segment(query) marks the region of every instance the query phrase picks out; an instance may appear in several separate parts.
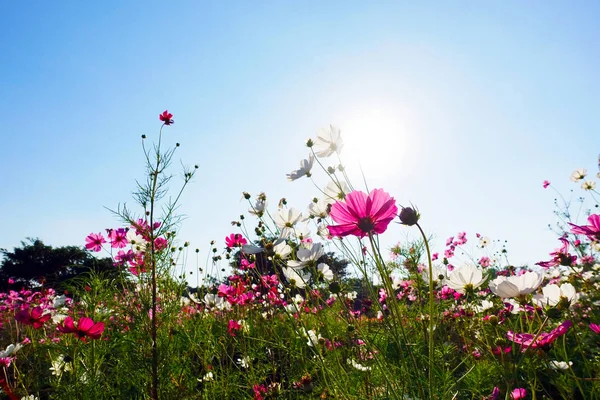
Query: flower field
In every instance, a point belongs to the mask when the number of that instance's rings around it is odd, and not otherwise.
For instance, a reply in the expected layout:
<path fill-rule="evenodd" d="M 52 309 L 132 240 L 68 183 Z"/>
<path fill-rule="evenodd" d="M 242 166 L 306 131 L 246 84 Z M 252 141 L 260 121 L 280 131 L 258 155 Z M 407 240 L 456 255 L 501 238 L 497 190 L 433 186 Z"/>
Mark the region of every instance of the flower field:
<path fill-rule="evenodd" d="M 571 177 L 592 205 L 582 221 L 572 220 L 567 200 L 558 212 L 557 249 L 548 249 L 548 258 L 526 268 L 509 265 L 503 249 L 492 249 L 492 241 L 482 234 L 460 232 L 446 240 L 444 248 L 432 248 L 425 210 L 397 203 L 392 194 L 381 188 L 366 190 L 351 183 L 341 162 L 344 147 L 343 134 L 331 125 L 306 142 L 308 156 L 287 177 L 290 182 L 320 173 L 329 179 L 327 186 L 307 195 L 308 208 L 305 212 L 283 200 L 271 201 L 266 194 L 243 194 L 249 211 L 232 224 L 231 235 L 214 244 L 206 265 L 200 267 L 204 285 L 191 288 L 187 282 L 189 261 L 194 251 L 176 232 L 183 222 L 176 212 L 180 196 L 197 172 L 198 167 L 184 169 L 180 183 L 173 179 L 171 163 L 179 145 L 166 149 L 164 137 L 175 119 L 167 110 L 159 115 L 160 133 L 153 139 L 141 137 L 147 177 L 138 186 L 135 196 L 138 208 L 120 207 L 114 211 L 121 219 L 115 227 L 89 227 L 94 232 L 81 239 L 88 251 L 111 256 L 120 278 L 90 271 L 75 278 L 64 288 L 19 286 L 0 294 L 0 388 L 5 399 L 554 399 L 600 399 L 600 213 L 594 174 L 579 168 Z M 416 236 L 389 249 L 379 245 L 390 224 L 398 224 Z M 224 278 L 207 275 L 214 265 L 227 271 Z M 323 166 L 331 158 L 337 167 Z M 550 181 L 539 186 L 551 191 Z"/>

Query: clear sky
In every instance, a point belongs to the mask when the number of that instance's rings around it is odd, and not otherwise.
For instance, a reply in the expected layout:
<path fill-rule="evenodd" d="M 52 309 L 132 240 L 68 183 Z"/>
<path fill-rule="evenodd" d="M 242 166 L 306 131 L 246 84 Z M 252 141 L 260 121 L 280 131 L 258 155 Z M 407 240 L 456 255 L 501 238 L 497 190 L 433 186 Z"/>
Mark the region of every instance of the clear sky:
<path fill-rule="evenodd" d="M 179 235 L 206 254 L 208 242 L 233 232 L 230 223 L 248 208 L 240 193 L 267 192 L 272 210 L 280 197 L 287 197 L 291 206 L 304 209 L 318 192 L 307 178 L 290 184 L 285 177 L 308 154 L 303 142 L 329 123 L 340 126 L 348 141 L 344 156 L 350 167 L 359 156 L 371 188 L 382 187 L 403 204 L 418 204 L 424 228 L 437 236 L 438 251 L 447 237 L 459 231 L 507 241 L 511 263 L 518 264 L 546 259 L 558 243 L 546 226 L 553 221 L 553 192 L 540 186 L 545 178 L 567 196 L 580 186 L 568 180 L 574 168 L 586 167 L 594 176 L 600 145 L 600 50 L 599 3 L 594 1 L 454 1 L 424 2 L 344 1 L 185 1 L 173 2 L 135 1 L 5 2 L 0 13 L 0 106 L 5 115 L 0 131 L 0 247 L 11 249 L 27 237 L 38 237 L 49 245 L 83 245 L 86 234 L 121 225 L 107 209 L 124 202 L 133 204 L 131 193 L 144 168 L 139 136 L 156 137 L 160 124 L 158 114 L 168 108 L 177 122 L 166 130 L 166 141 L 182 143 L 177 161 L 201 166 L 194 182 L 183 198 L 180 211 L 187 215 Z M 384 239 L 389 244 L 405 238 L 406 227 L 392 226 Z"/>

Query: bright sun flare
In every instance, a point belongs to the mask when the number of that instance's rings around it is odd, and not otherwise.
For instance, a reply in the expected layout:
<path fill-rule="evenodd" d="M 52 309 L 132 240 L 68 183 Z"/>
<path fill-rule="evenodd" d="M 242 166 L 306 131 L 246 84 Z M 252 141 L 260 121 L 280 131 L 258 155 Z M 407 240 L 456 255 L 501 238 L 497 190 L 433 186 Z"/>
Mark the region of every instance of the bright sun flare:
<path fill-rule="evenodd" d="M 392 175 L 400 169 L 401 161 L 406 143 L 406 136 L 403 122 L 389 113 L 379 110 L 372 110 L 347 119 L 340 127 L 343 140 L 345 144 L 342 153 L 342 160 L 348 166 L 356 167 L 359 162 L 366 177 L 377 178 L 383 178 Z"/>

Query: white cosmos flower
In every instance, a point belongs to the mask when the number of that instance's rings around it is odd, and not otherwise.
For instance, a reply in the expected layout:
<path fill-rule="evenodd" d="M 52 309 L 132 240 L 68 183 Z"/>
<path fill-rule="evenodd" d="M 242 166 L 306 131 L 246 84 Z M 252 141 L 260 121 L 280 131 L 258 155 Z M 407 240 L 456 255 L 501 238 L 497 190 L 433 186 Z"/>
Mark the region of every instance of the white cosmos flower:
<path fill-rule="evenodd" d="M 288 258 L 290 255 L 292 250 L 290 246 L 288 245 L 286 241 L 282 241 L 275 245 L 274 245 L 273 249 L 276 255 L 280 258 L 284 260 Z"/>
<path fill-rule="evenodd" d="M 63 293 L 63 295 L 55 297 L 53 300 L 53 308 L 56 309 L 61 308 L 65 303 L 67 299 L 67 298 Z"/>
<path fill-rule="evenodd" d="M 305 329 L 304 334 L 304 335 L 308 340 L 307 344 L 311 347 L 314 347 L 318 345 L 319 341 L 322 337 L 319 333 L 318 336 L 314 330 L 310 330 L 306 331 Z"/>
<path fill-rule="evenodd" d="M 563 298 L 572 303 L 576 302 L 579 297 L 573 285 L 569 283 L 564 283 L 559 286 L 555 284 L 548 285 L 542 288 L 542 294 L 537 294 L 533 296 L 533 302 L 540 307 L 550 306 L 551 307 L 556 306 Z"/>
<path fill-rule="evenodd" d="M 445 266 L 440 266 L 436 265 L 432 267 L 433 279 L 434 285 L 441 283 L 446 279 L 447 275 L 447 267 Z M 428 268 L 425 268 L 422 273 L 422 277 L 425 283 L 429 285 L 429 272 Z"/>
<path fill-rule="evenodd" d="M 543 280 L 543 275 L 540 274 L 534 271 L 529 271 L 524 274 L 505 277 L 506 276 L 498 276 L 488 284 L 490 289 L 497 296 L 505 298 L 516 297 L 528 294 L 534 292 L 539 287 Z"/>
<path fill-rule="evenodd" d="M 467 289 L 476 289 L 484 283 L 486 279 L 483 275 L 482 270 L 473 265 L 468 264 L 457 268 L 450 273 L 445 283 L 449 287 L 458 292 L 464 294 Z"/>
<path fill-rule="evenodd" d="M 594 190 L 595 186 L 596 185 L 594 181 L 584 181 L 581 186 L 581 188 L 587 191 L 592 190 Z"/>
<path fill-rule="evenodd" d="M 580 180 L 584 179 L 587 174 L 587 170 L 585 169 L 577 169 L 571 174 L 570 179 L 571 181 L 576 182 Z"/>
<path fill-rule="evenodd" d="M 360 364 L 353 359 L 348 359 L 347 362 L 349 364 L 355 368 L 356 369 L 360 371 L 366 372 L 371 370 L 371 368 L 372 367 L 364 366 L 361 364 Z"/>
<path fill-rule="evenodd" d="M 3 351 L 0 351 L 0 358 L 4 358 L 12 356 L 15 353 L 19 350 L 21 349 L 22 345 L 19 343 L 15 344 L 17 345 L 11 344 Z"/>
<path fill-rule="evenodd" d="M 52 375 L 59 377 L 65 372 L 72 371 L 72 365 L 70 362 L 66 362 L 64 359 L 64 355 L 60 354 L 56 359 L 51 360 L 52 367 L 51 365 L 50 370 L 51 372 L 52 370 Z"/>
<path fill-rule="evenodd" d="M 328 265 L 324 263 L 320 263 L 317 267 L 318 271 L 322 274 L 324 279 L 327 281 L 332 281 L 334 277 L 333 271 L 332 271 Z"/>
<path fill-rule="evenodd" d="M 206 305 L 207 306 L 211 308 L 215 308 L 222 311 L 223 310 L 227 310 L 231 308 L 231 304 L 225 299 L 215 294 L 214 294 L 209 293 L 204 296 L 204 300 L 203 300 Z"/>
<path fill-rule="evenodd" d="M 330 232 L 329 231 L 327 227 L 327 225 L 320 225 L 317 232 L 318 236 L 322 238 L 323 239 L 327 239 L 331 238 Z"/>
<path fill-rule="evenodd" d="M 346 182 L 342 181 L 338 184 L 332 181 L 330 181 L 324 189 L 325 196 L 325 200 L 328 204 L 332 204 L 338 201 L 344 200 L 346 194 L 351 191 L 349 187 Z"/>
<path fill-rule="evenodd" d="M 326 200 L 322 199 L 320 199 L 316 202 L 311 202 L 309 206 L 308 207 L 309 214 L 317 218 L 326 218 L 328 215 L 328 208 L 329 204 Z"/>
<path fill-rule="evenodd" d="M 294 208 L 284 209 L 280 207 L 274 217 L 274 220 L 276 224 L 280 229 L 285 230 L 291 228 L 293 228 L 296 223 L 302 218 L 302 213 L 298 210 Z"/>
<path fill-rule="evenodd" d="M 261 192 L 257 197 L 255 201 L 255 204 L 249 209 L 249 213 L 250 213 L 259 217 L 263 215 L 268 203 L 267 204 L 267 199 L 265 193 Z"/>
<path fill-rule="evenodd" d="M 294 237 L 300 241 L 304 239 L 306 239 L 310 237 L 310 232 L 311 234 L 310 228 L 309 228 L 307 223 L 304 223 L 296 225 L 292 233 Z"/>
<path fill-rule="evenodd" d="M 130 243 L 133 251 L 136 252 L 141 252 L 145 250 L 148 243 L 143 237 L 143 236 L 136 233 L 136 229 L 130 229 L 129 231 L 128 229 L 126 236 L 128 243 Z"/>
<path fill-rule="evenodd" d="M 306 265 L 312 262 L 315 262 L 324 255 L 325 251 L 321 243 L 314 243 L 308 248 L 301 248 L 297 251 L 296 256 L 299 260 L 289 260 L 287 263 L 288 266 L 296 270 L 304 268 Z"/>
<path fill-rule="evenodd" d="M 209 371 L 207 374 L 206 373 L 202 379 L 196 379 L 201 382 L 213 381 L 214 379 L 214 375 L 213 373 Z"/>
<path fill-rule="evenodd" d="M 308 271 L 296 270 L 292 268 L 282 267 L 282 271 L 284 275 L 290 284 L 295 286 L 300 289 L 305 288 L 307 283 L 310 279 L 311 275 Z"/>
<path fill-rule="evenodd" d="M 241 368 L 247 369 L 250 364 L 251 359 L 248 355 L 237 360 L 238 366 L 239 364 Z"/>
<path fill-rule="evenodd" d="M 21 397 L 21 400 L 38 400 L 40 399 L 36 396 L 32 394 L 32 395 L 25 396 Z"/>
<path fill-rule="evenodd" d="M 560 361 L 552 360 L 553 361 L 549 361 L 549 366 L 554 370 L 565 370 L 569 369 L 572 365 L 572 361 L 569 361 L 568 363 L 564 361 Z"/>
<path fill-rule="evenodd" d="M 305 159 L 301 160 L 300 165 L 300 169 L 293 171 L 289 174 L 286 175 L 289 181 L 293 181 L 298 179 L 304 176 L 311 177 L 311 170 L 313 166 L 314 160 L 314 156 L 310 153 L 309 159 Z"/>
<path fill-rule="evenodd" d="M 493 307 L 494 303 L 488 300 L 482 300 L 480 305 L 475 306 L 474 309 L 476 313 L 481 313 Z"/>
<path fill-rule="evenodd" d="M 318 157 L 328 157 L 336 152 L 340 152 L 343 146 L 343 142 L 340 133 L 340 129 L 331 125 L 327 127 L 320 130 L 316 138 L 313 142 L 313 149 L 315 153 Z"/>
<path fill-rule="evenodd" d="M 479 244 L 481 248 L 484 248 L 488 246 L 490 242 L 490 239 L 487 237 L 482 236 L 479 240 Z"/>
<path fill-rule="evenodd" d="M 508 299 L 504 300 L 504 303 L 508 303 L 512 307 L 510 311 L 511 313 L 515 315 L 521 313 L 519 312 L 523 312 L 527 311 L 525 308 L 521 307 L 520 303 L 511 298 L 506 298 Z"/>

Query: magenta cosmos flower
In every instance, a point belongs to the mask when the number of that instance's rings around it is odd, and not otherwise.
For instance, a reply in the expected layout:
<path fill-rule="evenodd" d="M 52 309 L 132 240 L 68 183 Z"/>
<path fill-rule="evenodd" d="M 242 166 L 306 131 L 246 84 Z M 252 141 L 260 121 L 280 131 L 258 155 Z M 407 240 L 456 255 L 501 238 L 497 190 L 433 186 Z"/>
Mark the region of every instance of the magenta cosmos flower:
<path fill-rule="evenodd" d="M 86 238 L 86 243 L 85 245 L 86 249 L 96 252 L 98 252 L 102 250 L 102 245 L 107 242 L 100 232 L 96 234 L 94 233 L 90 233 Z"/>
<path fill-rule="evenodd" d="M 570 223 L 568 224 L 572 227 L 571 232 L 575 234 L 582 234 L 587 236 L 590 240 L 595 241 L 600 241 L 600 214 L 593 214 L 588 217 L 588 221 L 589 225 L 584 226 L 580 226 Z"/>
<path fill-rule="evenodd" d="M 362 237 L 366 236 L 372 233 L 379 234 L 384 232 L 389 224 L 396 216 L 398 209 L 393 198 L 386 192 L 382 189 L 375 189 L 368 194 L 361 191 L 354 191 L 345 196 L 345 201 L 338 201 L 332 206 L 330 214 L 332 218 L 338 225 L 332 225 L 328 226 L 329 233 L 333 236 L 337 236 L 342 237 L 350 235 Z"/>
<path fill-rule="evenodd" d="M 168 110 L 166 110 L 161 114 L 159 114 L 159 119 L 166 125 L 170 125 L 174 123 L 173 118 L 172 120 L 173 114 L 169 113 Z"/>
<path fill-rule="evenodd" d="M 57 328 L 60 332 L 65 333 L 73 333 L 76 337 L 85 342 L 87 342 L 87 338 L 96 339 L 100 338 L 104 330 L 105 326 L 103 322 L 95 322 L 91 319 L 86 317 L 81 317 L 78 322 L 76 327 L 72 317 L 68 317 L 64 320 L 62 325 L 58 325 Z"/>

